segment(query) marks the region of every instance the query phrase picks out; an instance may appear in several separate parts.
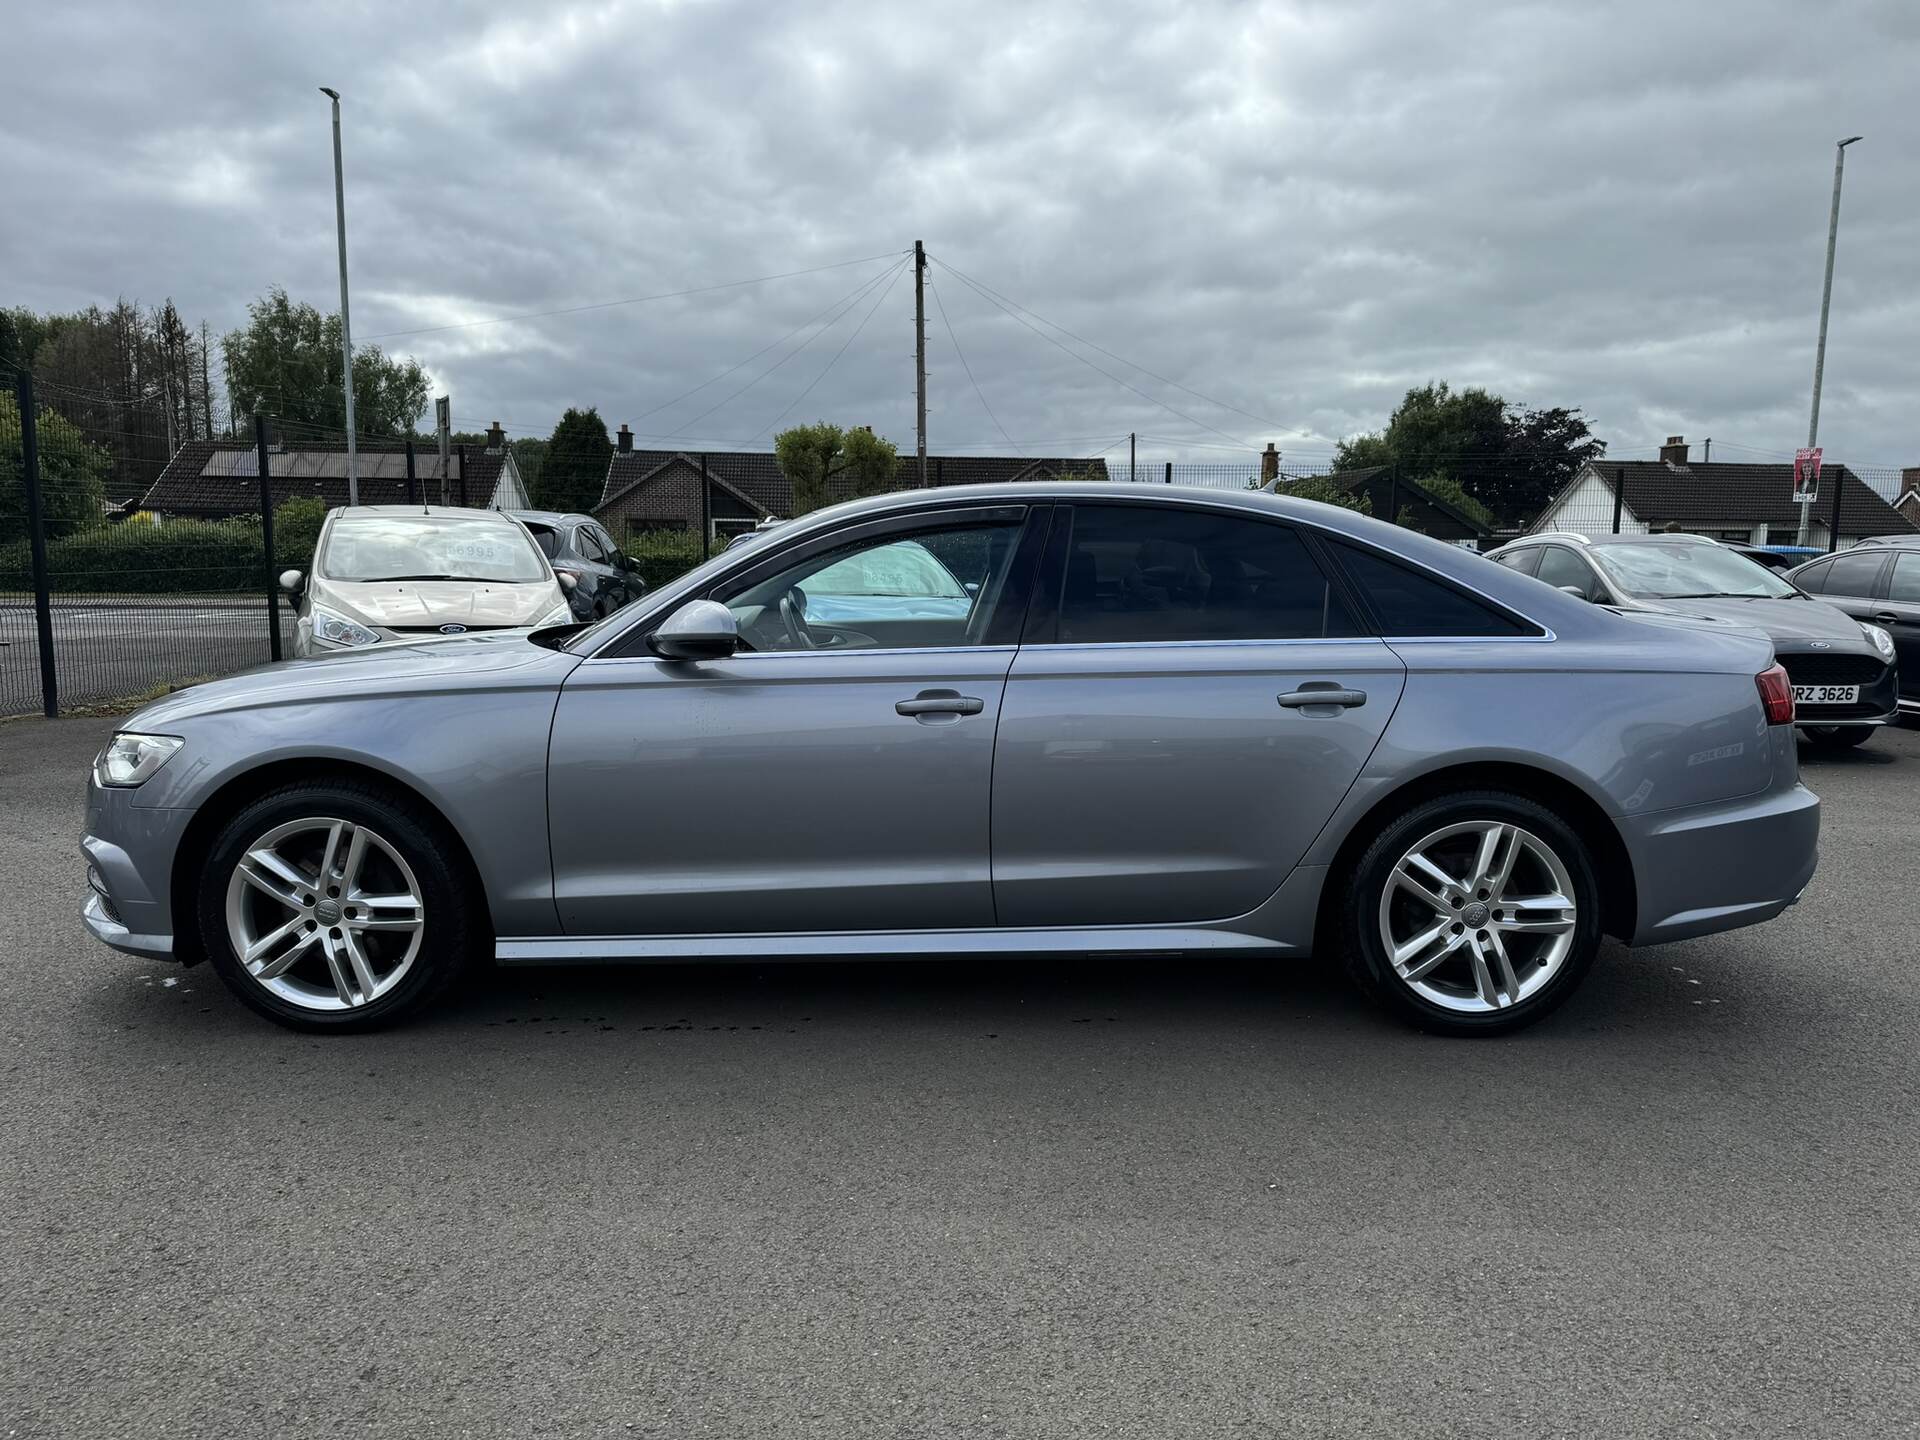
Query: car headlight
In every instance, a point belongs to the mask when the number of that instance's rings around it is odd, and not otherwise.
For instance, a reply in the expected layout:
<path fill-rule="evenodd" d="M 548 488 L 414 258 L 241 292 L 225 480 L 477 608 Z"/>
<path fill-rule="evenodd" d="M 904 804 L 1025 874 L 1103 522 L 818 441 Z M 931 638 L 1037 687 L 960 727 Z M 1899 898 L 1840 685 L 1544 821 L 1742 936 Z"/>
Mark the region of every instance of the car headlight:
<path fill-rule="evenodd" d="M 1861 627 L 1884 659 L 1893 660 L 1896 652 L 1894 641 L 1888 631 L 1876 625 L 1862 623 Z"/>
<path fill-rule="evenodd" d="M 572 610 L 570 602 L 563 602 L 532 623 L 535 629 L 551 626 L 576 623 L 576 618 Z"/>
<path fill-rule="evenodd" d="M 313 637 L 321 643 L 345 647 L 372 645 L 380 642 L 381 637 L 369 628 L 335 613 L 316 606 L 311 613 Z"/>
<path fill-rule="evenodd" d="M 152 776 L 184 744 L 181 737 L 123 732 L 113 736 L 94 762 L 93 772 L 96 783 L 106 787 L 127 788 L 139 786 Z"/>

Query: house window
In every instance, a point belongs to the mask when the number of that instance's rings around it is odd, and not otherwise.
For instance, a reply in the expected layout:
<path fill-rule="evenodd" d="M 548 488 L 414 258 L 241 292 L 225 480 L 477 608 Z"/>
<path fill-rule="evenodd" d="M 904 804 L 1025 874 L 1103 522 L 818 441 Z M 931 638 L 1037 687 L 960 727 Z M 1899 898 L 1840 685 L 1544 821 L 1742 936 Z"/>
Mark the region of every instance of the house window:
<path fill-rule="evenodd" d="M 1748 528 L 1739 529 L 1721 529 L 1713 532 L 1713 537 L 1721 541 L 1737 543 L 1748 543 L 1752 531 Z"/>
<path fill-rule="evenodd" d="M 757 528 L 757 521 L 751 518 L 717 518 L 712 521 L 713 539 L 718 540 L 728 540 L 735 536 L 752 532 Z"/>

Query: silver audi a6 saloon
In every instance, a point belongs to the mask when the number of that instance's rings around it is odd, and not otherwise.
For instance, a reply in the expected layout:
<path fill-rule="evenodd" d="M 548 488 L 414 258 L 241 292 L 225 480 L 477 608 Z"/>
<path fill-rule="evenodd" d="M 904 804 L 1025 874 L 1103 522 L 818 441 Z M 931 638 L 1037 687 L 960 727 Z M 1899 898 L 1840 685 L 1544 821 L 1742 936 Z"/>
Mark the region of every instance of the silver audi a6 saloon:
<path fill-rule="evenodd" d="M 755 956 L 1200 953 L 1337 958 L 1365 993 L 1414 1025 L 1452 1034 L 1498 1034 L 1542 1017 L 1576 989 L 1607 934 L 1643 946 L 1765 921 L 1796 901 L 1815 870 L 1819 802 L 1798 780 L 1792 691 L 1763 633 L 1658 614 L 1617 614 L 1455 548 L 1343 510 L 1251 492 L 1063 483 L 915 491 L 822 509 L 716 558 L 597 624 L 390 643 L 269 667 L 179 692 L 131 717 L 98 758 L 88 796 L 86 927 L 113 948 L 213 967 L 245 1003 L 285 1025 L 332 1032 L 390 1023 L 431 1003 L 469 965 Z"/>

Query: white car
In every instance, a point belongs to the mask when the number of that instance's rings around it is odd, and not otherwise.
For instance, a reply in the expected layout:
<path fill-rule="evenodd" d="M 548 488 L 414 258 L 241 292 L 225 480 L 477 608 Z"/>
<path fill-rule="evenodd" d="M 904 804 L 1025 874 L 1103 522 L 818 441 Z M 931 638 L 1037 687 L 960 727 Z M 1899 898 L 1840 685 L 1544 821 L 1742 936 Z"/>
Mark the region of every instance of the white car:
<path fill-rule="evenodd" d="M 573 623 L 565 586 L 522 524 L 498 511 L 396 504 L 340 508 L 330 512 L 320 532 L 310 577 L 291 569 L 280 575 L 281 586 L 296 598 L 297 616 L 294 655 L 304 657 L 401 640 Z"/>

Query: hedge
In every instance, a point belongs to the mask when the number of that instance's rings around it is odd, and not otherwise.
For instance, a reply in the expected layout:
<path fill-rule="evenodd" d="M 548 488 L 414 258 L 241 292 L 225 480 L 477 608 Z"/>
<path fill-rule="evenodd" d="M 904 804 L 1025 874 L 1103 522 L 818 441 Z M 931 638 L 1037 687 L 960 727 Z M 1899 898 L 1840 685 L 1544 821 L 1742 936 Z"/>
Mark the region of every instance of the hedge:
<path fill-rule="evenodd" d="M 260 521 L 256 515 L 213 521 L 177 519 L 155 523 L 140 517 L 47 541 L 49 588 L 55 594 L 180 594 L 263 591 L 268 579 Z M 325 506 L 317 499 L 297 499 L 275 508 L 275 570 L 309 568 Z M 0 591 L 32 591 L 29 543 L 23 538 L 0 547 Z"/>

